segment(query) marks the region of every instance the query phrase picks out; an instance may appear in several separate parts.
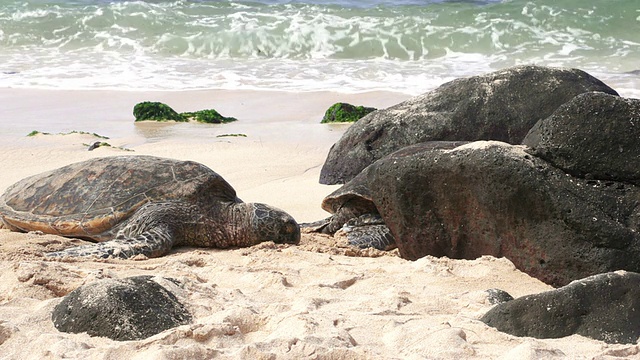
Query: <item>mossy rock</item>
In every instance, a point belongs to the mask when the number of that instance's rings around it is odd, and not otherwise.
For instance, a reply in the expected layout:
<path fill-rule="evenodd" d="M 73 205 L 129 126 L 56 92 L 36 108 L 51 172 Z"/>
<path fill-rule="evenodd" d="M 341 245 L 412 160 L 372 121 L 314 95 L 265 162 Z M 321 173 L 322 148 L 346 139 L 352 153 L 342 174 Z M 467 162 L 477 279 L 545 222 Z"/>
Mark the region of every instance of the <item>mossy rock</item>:
<path fill-rule="evenodd" d="M 170 121 L 170 120 L 182 122 L 187 121 L 183 116 L 164 103 L 158 102 L 150 102 L 148 101 L 139 103 L 134 106 L 133 113 L 136 121 L 152 120 L 159 121 Z"/>
<path fill-rule="evenodd" d="M 358 120 L 364 116 L 378 109 L 375 108 L 360 106 L 356 106 L 346 103 L 337 103 L 333 105 L 326 111 L 321 123 L 346 122 L 354 122 Z"/>
<path fill-rule="evenodd" d="M 196 121 L 206 123 L 212 123 L 216 124 L 232 122 L 237 120 L 236 118 L 223 116 L 213 109 L 207 109 L 194 112 L 187 112 L 179 114 L 187 121 L 195 120 Z"/>
<path fill-rule="evenodd" d="M 163 103 L 157 102 L 151 102 L 147 101 L 135 105 L 133 112 L 136 121 L 152 120 L 159 121 L 169 121 L 171 120 L 179 122 L 195 121 L 205 123 L 212 123 L 217 124 L 230 122 L 238 120 L 236 118 L 223 116 L 213 109 L 209 109 L 191 112 L 178 113 L 169 106 Z"/>

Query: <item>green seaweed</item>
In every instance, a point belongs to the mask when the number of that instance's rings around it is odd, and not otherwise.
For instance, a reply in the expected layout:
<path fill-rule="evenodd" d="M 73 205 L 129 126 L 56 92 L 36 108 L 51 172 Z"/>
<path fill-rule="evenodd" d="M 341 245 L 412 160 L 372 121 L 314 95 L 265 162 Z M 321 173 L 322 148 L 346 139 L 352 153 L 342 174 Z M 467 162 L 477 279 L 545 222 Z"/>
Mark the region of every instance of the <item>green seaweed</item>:
<path fill-rule="evenodd" d="M 225 117 L 220 114 L 214 109 L 206 109 L 194 112 L 186 112 L 179 114 L 186 120 L 184 121 L 189 121 L 193 120 L 204 123 L 212 123 L 216 124 L 232 122 L 238 119 L 231 117 Z"/>
<path fill-rule="evenodd" d="M 247 137 L 247 135 L 245 134 L 239 133 L 236 133 L 232 134 L 222 134 L 215 136 L 219 138 L 224 137 Z"/>
<path fill-rule="evenodd" d="M 159 121 L 171 121 L 184 122 L 195 121 L 205 123 L 212 123 L 216 124 L 232 122 L 237 120 L 236 118 L 223 116 L 214 109 L 208 109 L 192 112 L 188 112 L 178 113 L 170 107 L 164 103 L 147 101 L 145 102 L 139 103 L 134 106 L 133 114 L 136 121 L 152 120 Z"/>
<path fill-rule="evenodd" d="M 159 121 L 170 121 L 170 120 L 182 122 L 187 121 L 183 116 L 164 103 L 147 101 L 136 104 L 134 107 L 133 112 L 136 121 L 152 120 Z"/>
<path fill-rule="evenodd" d="M 92 133 L 83 131 L 78 131 L 74 130 L 69 132 L 63 133 L 62 132 L 55 134 L 56 135 L 68 135 L 73 134 L 90 135 L 98 138 L 105 139 L 109 139 L 109 137 L 100 135 L 96 133 Z M 37 130 L 33 130 L 33 131 L 26 135 L 29 137 L 38 135 L 55 135 L 54 134 L 46 132 L 41 132 Z"/>
<path fill-rule="evenodd" d="M 370 107 L 359 106 L 355 106 L 347 103 L 337 103 L 333 105 L 326 111 L 321 123 L 348 122 L 354 122 L 358 120 L 364 116 L 377 109 Z"/>

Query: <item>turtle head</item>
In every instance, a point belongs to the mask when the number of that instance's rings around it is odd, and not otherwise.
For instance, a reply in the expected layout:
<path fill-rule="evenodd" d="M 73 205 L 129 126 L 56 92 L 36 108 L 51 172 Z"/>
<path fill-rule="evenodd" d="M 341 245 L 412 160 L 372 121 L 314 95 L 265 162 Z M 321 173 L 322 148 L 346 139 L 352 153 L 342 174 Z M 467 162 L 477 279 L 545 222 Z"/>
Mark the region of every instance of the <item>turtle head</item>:
<path fill-rule="evenodd" d="M 297 222 L 287 213 L 277 208 L 265 204 L 257 203 L 250 204 L 250 211 L 252 212 L 251 221 L 252 233 L 256 237 L 252 240 L 256 243 L 267 241 L 272 241 L 276 243 L 284 243 L 297 244 L 300 240 L 300 228 Z"/>

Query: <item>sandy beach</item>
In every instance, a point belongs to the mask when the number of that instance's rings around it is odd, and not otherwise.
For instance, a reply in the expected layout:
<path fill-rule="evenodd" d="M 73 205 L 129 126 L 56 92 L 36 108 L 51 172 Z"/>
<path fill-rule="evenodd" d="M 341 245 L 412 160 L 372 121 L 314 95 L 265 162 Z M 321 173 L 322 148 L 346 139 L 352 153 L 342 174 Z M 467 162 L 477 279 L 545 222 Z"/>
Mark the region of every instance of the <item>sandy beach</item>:
<path fill-rule="evenodd" d="M 399 258 L 395 252 L 354 251 L 345 246 L 343 239 L 303 232 L 300 246 L 265 243 L 249 248 L 224 250 L 182 247 L 158 259 L 56 262 L 43 260 L 42 252 L 58 250 L 83 241 L 33 233 L 23 234 L 0 230 L 0 359 L 435 359 L 595 359 L 640 358 L 639 345 L 613 345 L 579 336 L 543 340 L 516 337 L 498 332 L 477 320 L 491 308 L 485 289 L 499 288 L 516 297 L 552 289 L 518 270 L 506 259 L 484 257 L 471 261 L 426 257 L 413 262 Z M 323 198 L 338 187 L 318 184 L 319 171 L 332 144 L 337 141 L 348 125 L 324 125 L 319 123 L 325 110 L 336 101 L 383 108 L 407 99 L 407 94 L 381 92 L 354 94 L 323 92 L 228 91 L 134 92 L 0 89 L 0 120 L 3 129 L 0 141 L 0 192 L 21 178 L 85 159 L 118 155 L 153 155 L 201 162 L 223 176 L 245 202 L 263 202 L 282 208 L 302 223 L 328 216 L 319 206 Z M 104 278 L 119 278 L 137 275 L 154 275 L 178 279 L 182 284 L 178 295 L 194 316 L 194 323 L 171 329 L 144 340 L 119 342 L 104 338 L 58 332 L 51 321 L 51 311 L 62 297 L 79 286 Z M 237 122 L 222 125 L 162 123 L 133 123 L 132 106 L 145 100 L 166 102 L 178 112 L 214 108 L 224 115 L 238 118 Z M 112 145 L 87 152 L 88 143 L 105 141 Z M 104 141 L 90 134 L 58 134 L 79 131 L 110 137 Z M 33 129 L 52 134 L 27 137 Z M 239 133 L 247 136 L 219 136 Z"/>

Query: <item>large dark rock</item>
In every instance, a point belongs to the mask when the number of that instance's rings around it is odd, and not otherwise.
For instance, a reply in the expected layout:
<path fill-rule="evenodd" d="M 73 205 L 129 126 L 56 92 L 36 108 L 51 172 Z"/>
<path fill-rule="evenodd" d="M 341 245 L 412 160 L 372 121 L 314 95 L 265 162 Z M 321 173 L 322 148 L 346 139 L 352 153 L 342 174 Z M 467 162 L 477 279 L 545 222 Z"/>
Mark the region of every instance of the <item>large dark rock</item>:
<path fill-rule="evenodd" d="M 551 68 L 535 66 L 519 66 L 479 76 L 454 80 L 430 92 L 386 109 L 372 112 L 355 123 L 331 149 L 321 172 L 320 183 L 327 184 L 346 183 L 371 163 L 407 145 L 436 140 L 497 140 L 515 144 L 519 144 L 534 124 L 552 114 L 558 107 L 579 94 L 591 91 L 600 91 L 616 95 L 615 91 L 597 79 L 580 70 Z"/>
<path fill-rule="evenodd" d="M 640 335 L 640 274 L 627 272 L 618 272 L 595 275 L 572 283 L 559 289 L 523 297 L 496 305 L 480 319 L 486 324 L 511 335 L 541 338 L 558 338 L 577 334 L 610 343 L 636 343 Z"/>
<path fill-rule="evenodd" d="M 569 175 L 545 161 L 526 153 L 524 147 L 498 142 L 475 142 L 449 150 L 439 150 L 429 146 L 421 152 L 420 145 L 410 147 L 377 162 L 366 169 L 355 180 L 369 185 L 371 199 L 395 238 L 401 257 L 414 260 L 427 255 L 466 259 L 474 259 L 483 255 L 509 258 L 517 268 L 549 284 L 560 286 L 589 275 L 622 269 L 640 272 L 640 188 L 627 183 L 580 179 Z"/>
<path fill-rule="evenodd" d="M 139 276 L 122 279 L 107 279 L 83 286 L 69 293 L 54 309 L 52 316 L 52 320 L 56 328 L 62 332 L 77 333 L 85 332 L 92 336 L 108 337 L 114 340 L 137 340 L 146 338 L 171 328 L 190 323 L 192 318 L 189 312 L 178 300 L 175 295 L 157 282 L 150 276 Z M 173 281 L 164 278 L 163 281 Z"/>
<path fill-rule="evenodd" d="M 522 143 L 532 148 L 529 152 L 550 162 L 554 165 L 575 176 L 606 180 L 626 181 L 640 184 L 640 100 L 623 98 L 602 93 L 591 92 L 579 95 L 561 107 L 549 117 L 537 123 L 526 136 Z"/>

